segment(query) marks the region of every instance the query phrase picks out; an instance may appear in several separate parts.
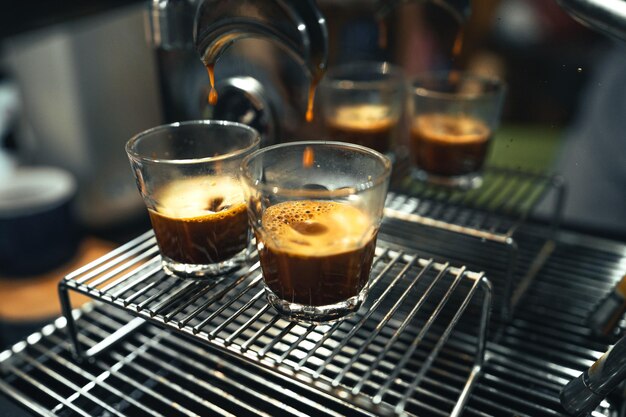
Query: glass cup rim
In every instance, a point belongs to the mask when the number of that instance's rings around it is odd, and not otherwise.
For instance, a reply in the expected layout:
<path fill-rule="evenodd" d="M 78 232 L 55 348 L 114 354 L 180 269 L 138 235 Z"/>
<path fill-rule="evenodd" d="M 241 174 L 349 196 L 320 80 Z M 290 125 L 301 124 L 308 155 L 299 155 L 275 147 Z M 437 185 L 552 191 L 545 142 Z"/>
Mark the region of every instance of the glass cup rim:
<path fill-rule="evenodd" d="M 507 86 L 504 80 L 495 76 L 486 76 L 458 70 L 452 70 L 450 71 L 437 71 L 425 72 L 415 75 L 409 81 L 411 95 L 428 98 L 451 100 L 475 101 L 502 95 L 505 91 Z M 476 93 L 451 93 L 439 91 L 435 89 L 421 86 L 416 84 L 427 81 L 433 81 L 439 83 L 444 83 L 448 82 L 450 78 L 477 81 L 483 86 L 488 86 L 493 88 L 488 91 L 483 91 Z M 457 74 L 454 78 L 451 74 Z"/>
<path fill-rule="evenodd" d="M 333 88 L 341 90 L 347 89 L 354 90 L 378 89 L 391 81 L 401 85 L 404 81 L 404 73 L 401 67 L 386 61 L 356 61 L 342 64 L 328 68 L 324 77 L 319 87 Z M 384 79 L 363 81 L 361 80 L 354 80 L 347 76 L 340 74 L 344 72 L 351 72 L 355 74 L 359 74 L 358 69 L 370 71 L 377 74 L 390 77 Z"/>
<path fill-rule="evenodd" d="M 283 143 L 270 146 L 259 149 L 246 156 L 242 161 L 240 165 L 240 175 L 248 185 L 265 192 L 269 191 L 274 195 L 301 197 L 308 198 L 331 198 L 346 197 L 375 187 L 385 182 L 390 176 L 392 168 L 391 160 L 386 156 L 379 152 L 363 146 L 351 143 L 336 141 L 300 141 Z M 291 147 L 299 146 L 305 148 L 308 146 L 331 146 L 337 148 L 348 148 L 370 156 L 381 162 L 384 168 L 382 173 L 369 181 L 361 182 L 352 186 L 333 190 L 313 190 L 289 188 L 282 187 L 278 184 L 261 184 L 257 182 L 251 177 L 249 167 L 252 161 L 261 155 L 279 149 Z"/>
<path fill-rule="evenodd" d="M 184 165 L 226 160 L 245 154 L 256 148 L 260 143 L 260 133 L 253 128 L 244 124 L 236 122 L 221 120 L 210 120 L 193 120 L 159 125 L 145 130 L 138 133 L 129 139 L 125 146 L 126 151 L 129 157 L 137 162 L 176 165 Z M 143 139 L 156 133 L 171 129 L 176 129 L 187 126 L 223 126 L 232 127 L 247 131 L 252 134 L 252 142 L 247 146 L 238 150 L 214 156 L 209 156 L 190 159 L 177 159 L 155 158 L 138 153 L 134 148 L 136 144 Z"/>

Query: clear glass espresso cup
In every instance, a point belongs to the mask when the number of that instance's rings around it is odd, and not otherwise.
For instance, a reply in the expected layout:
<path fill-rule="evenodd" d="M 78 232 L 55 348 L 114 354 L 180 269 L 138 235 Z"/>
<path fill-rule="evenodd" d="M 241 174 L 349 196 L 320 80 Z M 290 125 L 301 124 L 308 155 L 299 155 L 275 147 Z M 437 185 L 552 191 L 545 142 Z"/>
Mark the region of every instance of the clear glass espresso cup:
<path fill-rule="evenodd" d="M 391 170 L 390 159 L 376 151 L 359 145 L 337 142 L 313 142 L 288 143 L 265 148 L 255 152 L 244 159 L 241 170 L 251 226 L 255 234 L 268 302 L 287 319 L 312 323 L 321 323 L 344 319 L 359 309 L 367 294 L 377 235 L 382 216 Z"/>
<path fill-rule="evenodd" d="M 441 185 L 470 189 L 482 185 L 482 172 L 495 131 L 499 124 L 501 111 L 505 95 L 505 85 L 500 79 L 482 77 L 461 72 L 454 71 L 430 73 L 415 77 L 412 81 L 409 102 L 410 140 L 410 150 L 413 163 L 413 174 L 417 179 Z"/>
<path fill-rule="evenodd" d="M 185 278 L 209 278 L 232 270 L 248 259 L 250 252 L 250 235 L 243 191 L 239 179 L 239 169 L 242 159 L 259 148 L 260 136 L 254 129 L 239 123 L 210 120 L 200 120 L 163 125 L 142 132 L 127 141 L 126 149 L 139 189 L 147 208 L 161 255 L 163 268 L 167 273 Z"/>
<path fill-rule="evenodd" d="M 336 66 L 328 70 L 318 89 L 319 101 L 327 133 L 329 139 L 362 145 L 386 154 L 393 152 L 400 125 L 399 121 L 401 117 L 405 100 L 406 82 L 401 69 L 388 62 L 358 62 Z"/>

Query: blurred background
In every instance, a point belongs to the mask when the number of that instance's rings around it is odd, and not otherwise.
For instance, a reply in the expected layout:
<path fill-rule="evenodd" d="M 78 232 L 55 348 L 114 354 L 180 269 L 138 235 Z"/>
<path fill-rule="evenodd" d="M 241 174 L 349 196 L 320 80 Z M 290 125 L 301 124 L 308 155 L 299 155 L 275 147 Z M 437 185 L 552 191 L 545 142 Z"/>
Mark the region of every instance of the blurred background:
<path fill-rule="evenodd" d="M 229 118 L 247 122 L 262 131 L 264 144 L 293 139 L 320 139 L 325 135 L 317 119 L 309 124 L 303 122 L 309 81 L 301 68 L 273 44 L 263 40 L 238 41 L 217 63 L 216 76 L 220 99 L 216 108 L 207 105 L 208 75 L 193 47 L 191 17 L 193 2 L 189 0 L 172 1 L 171 16 L 155 16 L 153 6 L 169 2 L 116 0 L 45 2 L 18 3 L 0 16 L 0 276 L 0 347 L 8 345 L 59 313 L 55 284 L 64 275 L 149 228 L 149 222 L 124 151 L 124 143 L 135 133 L 162 123 L 201 118 Z M 578 24 L 552 0 L 473 0 L 471 18 L 462 24 L 435 3 L 402 2 L 381 21 L 376 18 L 376 1 L 317 1 L 329 24 L 329 66 L 352 61 L 385 60 L 401 66 L 408 76 L 429 70 L 454 68 L 502 78 L 509 84 L 504 113 L 489 159 L 492 164 L 563 174 L 568 186 L 564 227 L 608 238 L 626 240 L 626 161 L 622 122 L 626 116 L 625 47 Z M 464 42 L 460 54 L 453 58 L 452 47 L 461 28 Z M 398 152 L 402 153 L 403 141 L 398 140 Z"/>

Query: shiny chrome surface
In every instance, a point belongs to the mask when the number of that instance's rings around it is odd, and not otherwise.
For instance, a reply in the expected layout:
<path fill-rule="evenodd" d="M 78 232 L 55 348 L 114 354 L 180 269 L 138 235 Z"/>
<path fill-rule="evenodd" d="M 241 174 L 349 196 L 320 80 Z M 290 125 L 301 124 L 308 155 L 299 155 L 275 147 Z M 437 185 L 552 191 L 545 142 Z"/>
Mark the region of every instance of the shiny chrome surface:
<path fill-rule="evenodd" d="M 602 400 L 622 383 L 626 377 L 626 336 L 624 336 L 614 345 L 588 369 L 584 371 L 581 375 L 567 384 L 561 392 L 561 402 L 565 409 L 573 415 L 578 416 L 583 416 L 595 409 Z"/>
<path fill-rule="evenodd" d="M 197 4 L 196 0 L 152 0 L 149 4 L 148 19 L 150 34 L 150 40 L 153 47 L 167 50 L 176 49 L 193 49 L 193 21 Z"/>
<path fill-rule="evenodd" d="M 187 415 L 228 414 L 278 415 L 282 407 L 293 415 L 373 415 L 278 372 L 270 372 L 223 354 L 200 342 L 152 325 L 143 325 L 98 355 L 94 363 L 75 364 L 71 355 L 71 346 L 66 337 L 66 319 L 60 320 L 0 354 L 0 391 L 38 415 L 106 415 L 107 411 L 97 400 L 126 415 Z M 591 365 L 607 350 L 607 344 L 598 341 L 586 326 L 587 316 L 620 279 L 626 264 L 626 245 L 594 239 L 578 234 L 560 233 L 555 249 L 525 294 L 513 318 L 497 340 L 491 339 L 487 344 L 486 360 L 482 373 L 465 406 L 463 416 L 567 416 L 559 401 L 559 392 L 566 383 Z M 417 415 L 448 416 L 455 389 L 466 376 L 462 348 L 473 341 L 460 333 L 453 341 L 460 349 L 440 354 L 441 366 L 428 373 L 409 410 Z M 132 321 L 133 316 L 116 307 L 93 305 L 77 318 L 80 341 L 86 350 Z M 422 244 L 435 258 L 446 256 L 454 261 L 478 245 L 461 239 L 451 240 L 437 249 L 435 238 L 432 245 Z M 533 259 L 536 248 L 542 245 L 541 233 L 543 228 L 530 225 L 520 230 L 520 260 L 525 263 Z M 385 226 L 386 236 L 413 234 L 419 241 L 425 228 L 395 222 Z M 605 401 L 591 414 L 596 417 L 615 415 L 617 405 Z M 476 251 L 473 262 L 486 266 L 490 261 L 488 254 Z M 279 341 L 267 351 L 274 352 L 276 346 L 287 357 L 294 351 Z M 419 361 L 411 364 L 408 373 L 414 377 L 421 367 Z M 306 339 L 305 332 L 291 339 L 295 345 Z M 248 333 L 251 337 L 264 326 L 253 326 Z M 61 375 L 65 379 L 55 380 L 50 372 Z M 409 337 L 398 350 L 403 353 Z M 278 332 L 292 333 L 286 326 Z M 125 251 L 118 251 L 111 259 Z M 524 272 L 518 268 L 516 276 Z"/>
<path fill-rule="evenodd" d="M 483 185 L 479 188 L 467 191 L 427 184 L 410 178 L 408 162 L 403 161 L 394 167 L 394 179 L 390 188 L 397 192 L 389 194 L 385 215 L 453 232 L 506 244 L 514 235 L 516 231 L 534 212 L 536 208 L 544 199 L 549 198 L 554 202 L 551 211 L 551 218 L 546 219 L 554 229 L 558 226 L 565 197 L 565 187 L 560 177 L 536 172 L 494 166 L 486 168 L 483 175 Z"/>
<path fill-rule="evenodd" d="M 626 41 L 626 1 L 622 0 L 557 0 L 557 3 L 573 17 L 578 21 L 591 28 L 619 40 Z"/>
<path fill-rule="evenodd" d="M 612 287 L 620 270 L 625 266 L 626 247 L 622 245 L 604 248 L 591 239 L 582 238 L 578 235 L 561 236 L 557 241 L 555 249 L 521 300 L 511 322 L 505 327 L 502 335 L 496 343 L 489 344 L 485 373 L 468 404 L 468 415 L 504 415 L 537 416 L 568 415 L 559 403 L 559 392 L 566 383 L 592 364 L 606 349 L 606 345 L 596 339 L 586 324 L 588 315 L 595 305 Z M 604 401 L 592 416 L 608 415 L 618 406 Z M 531 233 L 523 239 L 533 239 L 535 234 Z M 571 240 L 577 243 L 566 243 Z"/>
<path fill-rule="evenodd" d="M 194 407 L 209 407 L 213 414 L 241 414 L 244 406 L 249 414 L 276 414 L 262 410 L 270 406 L 254 397 L 235 397 L 248 405 L 232 403 L 231 384 L 246 384 L 245 374 L 261 384 L 251 390 L 264 398 L 291 398 L 287 403 L 295 415 L 364 415 L 394 411 L 393 406 L 405 406 L 407 414 L 447 416 L 458 411 L 470 416 L 513 415 L 538 417 L 567 415 L 559 401 L 559 393 L 565 384 L 593 364 L 607 350 L 607 343 L 597 339 L 587 325 L 588 316 L 620 280 L 626 266 L 626 245 L 561 231 L 552 241 L 553 228 L 527 222 L 516 229 L 514 237 L 519 246 L 518 261 L 511 271 L 516 286 L 530 274 L 536 275 L 524 289 L 514 291 L 518 301 L 511 320 L 502 323 L 497 315 L 486 346 L 477 339 L 484 310 L 472 303 L 439 351 L 437 340 L 445 341 L 446 328 L 435 321 L 414 350 L 412 346 L 433 311 L 453 285 L 439 285 L 436 277 L 448 263 L 486 272 L 493 284 L 496 305 L 502 300 L 508 269 L 506 244 L 397 219 L 385 219 L 379 237 L 385 248 L 378 252 L 376 271 L 381 291 L 372 295 L 370 303 L 380 299 L 379 310 L 358 326 L 339 327 L 332 332 L 284 322 L 268 311 L 253 267 L 227 282 L 173 284 L 161 273 L 151 232 L 140 237 L 68 277 L 79 288 L 116 307 L 96 306 L 75 321 L 57 320 L 61 333 L 53 326 L 0 354 L 0 391 L 41 415 L 74 414 L 77 402 L 87 402 L 96 416 L 111 413 L 93 400 L 97 399 L 123 414 L 126 406 L 140 416 L 124 397 L 91 389 L 102 383 L 91 383 L 89 392 L 102 395 L 92 399 L 83 394 L 89 381 L 71 387 L 40 374 L 43 369 L 21 359 L 21 354 L 42 345 L 67 359 L 61 366 L 43 354 L 32 355 L 40 365 L 62 375 L 101 364 L 96 376 L 119 372 L 123 379 L 106 379 L 112 388 L 128 395 L 143 406 L 173 416 L 176 411 L 161 411 L 161 404 L 183 405 L 182 415 L 204 414 Z M 201 371 L 189 371 L 197 382 L 181 379 L 175 371 L 188 349 L 213 354 L 217 349 L 232 355 L 216 355 L 233 370 L 227 385 L 215 383 L 211 376 L 225 374 L 223 365 L 207 361 Z M 179 355 L 160 360 L 176 368 L 155 366 L 142 344 L 157 336 L 156 346 L 167 345 Z M 73 325 L 79 349 L 95 356 L 95 363 L 74 364 L 65 331 Z M 438 317 L 450 323 L 465 298 L 452 295 Z M 621 402 L 602 401 L 592 416 L 614 416 Z M 429 265 L 440 265 L 416 281 L 397 277 L 412 261 L 413 279 Z M 415 289 L 432 302 L 424 301 L 412 321 L 396 321 L 396 314 L 407 319 L 420 299 L 402 294 L 415 294 Z M 391 290 L 392 298 L 381 297 L 387 287 L 380 284 L 389 278 L 405 283 Z M 392 384 L 378 409 L 373 402 L 389 380 Z M 485 347 L 485 362 L 481 368 L 474 367 L 473 358 Z M 455 290 L 467 295 L 472 280 L 462 279 Z M 206 383 L 221 389 L 217 394 L 207 394 L 197 385 Z M 411 389 L 416 378 L 421 380 L 404 405 L 404 393 Z M 447 284 L 454 283 L 460 270 L 446 274 Z M 143 320 L 159 322 L 169 331 L 143 324 Z M 410 198 L 397 194 L 398 210 Z M 405 364 L 396 379 L 391 378 L 400 362 Z M 425 376 L 419 372 L 432 361 Z M 209 307 L 222 297 L 227 302 Z M 436 283 L 430 295 L 424 290 Z M 345 337 L 359 326 L 350 339 Z M 377 356 L 389 348 L 381 360 Z"/>
<path fill-rule="evenodd" d="M 69 332 L 78 359 L 103 354 L 122 339 L 130 336 L 143 319 L 192 337 L 261 368 L 288 376 L 302 385 L 371 412 L 387 414 L 409 412 L 426 400 L 419 396 L 425 386 L 438 385 L 435 375 L 445 373 L 448 366 L 456 369 L 456 378 L 445 387 L 446 397 L 442 410 L 448 415 L 459 415 L 482 368 L 491 306 L 491 286 L 482 273 L 421 257 L 396 245 L 393 249 L 381 240 L 375 257 L 368 300 L 358 314 L 345 321 L 327 325 L 309 325 L 286 321 L 278 316 L 266 303 L 258 262 L 229 276 L 206 282 L 185 280 L 165 275 L 160 268 L 153 234 L 147 233 L 104 260 L 98 261 L 63 279 L 60 289 Z M 122 309 L 139 317 L 95 344 L 85 344 L 82 340 L 84 331 L 72 318 L 68 297 L 69 290 L 79 292 Z"/>
<path fill-rule="evenodd" d="M 327 64 L 328 35 L 325 20 L 313 0 L 245 0 L 239 1 L 199 0 L 193 28 L 195 46 L 200 58 L 207 66 L 214 65 L 226 48 L 239 39 L 251 37 L 261 37 L 270 39 L 278 43 L 307 69 L 313 81 L 317 82 L 323 75 Z"/>
<path fill-rule="evenodd" d="M 117 345 L 93 362 L 79 365 L 73 362 L 65 331 L 66 320 L 62 318 L 0 355 L 0 390 L 37 415 L 52 416 L 80 415 L 85 416 L 167 416 L 246 415 L 269 416 L 285 413 L 296 416 L 317 415 L 325 416 L 366 415 L 348 404 L 305 390 L 283 378 L 260 373 L 255 369 L 193 341 L 152 326 L 142 326 L 122 343 Z M 101 305 L 91 305 L 80 312 L 76 311 L 77 320 L 85 331 L 81 336 L 81 342 L 88 346 L 96 346 L 94 340 L 109 336 L 132 317 L 118 309 Z"/>
<path fill-rule="evenodd" d="M 494 284 L 496 295 L 494 304 L 496 321 L 507 322 L 541 267 L 554 248 L 554 235 L 561 221 L 566 192 L 565 185 L 560 177 L 541 173 L 493 166 L 486 168 L 483 174 L 483 184 L 480 188 L 466 191 L 411 180 L 408 161 L 400 161 L 394 168 L 394 176 L 391 187 L 395 192 L 389 192 L 385 210 L 386 223 L 395 225 L 392 240 L 401 239 L 404 244 L 426 252 L 445 256 L 449 251 L 448 239 L 467 241 L 457 257 L 458 262 L 476 270 L 485 270 Z M 542 230 L 541 245 L 531 248 L 532 254 L 526 256 L 519 246 L 528 244 L 519 240 L 517 231 L 534 213 L 538 205 L 545 201 L 549 213 L 543 221 L 549 225 Z M 425 232 L 405 233 L 402 227 L 393 222 L 405 221 L 430 227 Z"/>
<path fill-rule="evenodd" d="M 272 145 L 275 139 L 281 137 L 278 111 L 268 99 L 268 95 L 262 84 L 255 78 L 247 76 L 237 76 L 217 80 L 215 87 L 220 98 L 215 106 L 207 106 L 205 113 L 206 118 L 221 120 L 235 120 L 255 128 L 261 136 L 261 147 Z M 208 90 L 205 95 L 208 96 Z"/>

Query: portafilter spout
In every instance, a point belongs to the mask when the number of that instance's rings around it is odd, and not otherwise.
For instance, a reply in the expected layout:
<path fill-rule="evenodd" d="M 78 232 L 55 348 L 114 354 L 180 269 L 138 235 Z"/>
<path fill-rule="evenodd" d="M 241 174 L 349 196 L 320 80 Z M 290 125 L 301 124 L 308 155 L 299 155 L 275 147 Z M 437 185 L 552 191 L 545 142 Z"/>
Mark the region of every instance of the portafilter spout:
<path fill-rule="evenodd" d="M 293 56 L 300 64 L 307 68 L 313 84 L 317 83 L 323 76 L 327 62 L 328 38 L 326 22 L 313 0 L 199 0 L 194 23 L 194 42 L 201 59 L 207 67 L 213 66 L 227 48 L 234 42 L 240 39 L 254 37 L 267 38 L 274 41 Z"/>
<path fill-rule="evenodd" d="M 562 406 L 571 414 L 575 416 L 585 416 L 596 408 L 604 398 L 626 378 L 626 336 L 624 336 L 591 366 L 578 377 L 569 382 L 562 390 L 560 396 Z"/>

